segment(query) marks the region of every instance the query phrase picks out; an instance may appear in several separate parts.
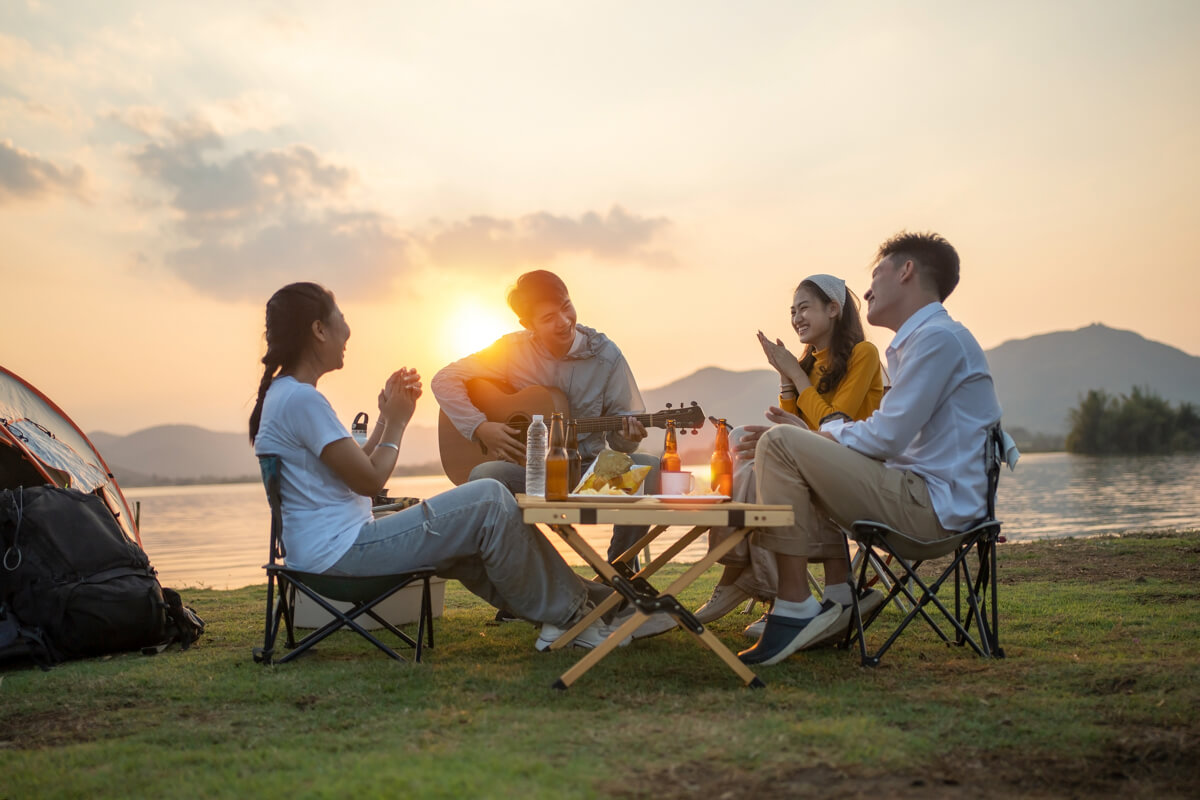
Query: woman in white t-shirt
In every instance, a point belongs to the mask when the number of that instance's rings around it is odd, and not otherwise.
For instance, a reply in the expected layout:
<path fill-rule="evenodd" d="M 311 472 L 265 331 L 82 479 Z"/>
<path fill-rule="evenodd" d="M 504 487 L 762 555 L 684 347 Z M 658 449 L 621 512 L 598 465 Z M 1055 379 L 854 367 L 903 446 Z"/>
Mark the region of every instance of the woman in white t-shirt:
<path fill-rule="evenodd" d="M 428 564 L 442 577 L 460 580 L 469 590 L 495 606 L 511 608 L 518 616 L 543 624 L 536 647 L 543 650 L 589 609 L 596 589 L 568 567 L 549 542 L 536 529 L 524 524 L 512 494 L 496 480 L 473 481 L 399 512 L 373 520 L 370 500 L 382 490 L 395 466 L 402 437 L 423 388 L 417 371 L 403 368 L 389 376 L 378 398 L 379 421 L 365 445 L 357 445 L 316 385 L 322 375 L 342 367 L 350 330 L 331 292 L 314 283 L 295 283 L 278 290 L 267 303 L 265 368 L 248 428 L 256 453 L 280 456 L 283 529 L 288 566 L 305 571 L 335 575 L 373 575 L 399 573 Z M 592 647 L 608 635 L 608 627 L 598 622 L 574 640 L 577 646 Z"/>

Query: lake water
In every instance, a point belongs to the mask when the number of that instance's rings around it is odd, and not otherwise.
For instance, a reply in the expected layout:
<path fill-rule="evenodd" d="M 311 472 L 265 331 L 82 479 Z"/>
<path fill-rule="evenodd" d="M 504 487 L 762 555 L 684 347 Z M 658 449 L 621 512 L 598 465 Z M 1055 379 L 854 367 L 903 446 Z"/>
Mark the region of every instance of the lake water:
<path fill-rule="evenodd" d="M 998 511 L 1007 539 L 1014 541 L 1164 527 L 1200 528 L 1200 455 L 1153 457 L 1088 457 L 1051 453 L 1023 455 L 1016 472 L 1003 471 L 998 499 Z M 264 582 L 261 566 L 265 562 L 269 515 L 261 483 L 174 487 L 128 488 L 125 493 L 131 505 L 139 501 L 142 542 L 164 585 L 174 587 L 201 587 L 228 589 Z M 392 496 L 430 496 L 453 486 L 444 476 L 393 478 L 387 486 Z M 598 551 L 605 552 L 611 529 L 605 526 L 581 526 L 581 530 Z M 706 547 L 704 536 L 684 552 L 676 559 L 685 563 L 700 559 Z M 580 564 L 582 560 L 561 541 L 553 541 L 568 563 Z M 673 541 L 668 530 L 655 544 L 658 550 Z M 703 480 L 708 467 L 689 467 Z"/>

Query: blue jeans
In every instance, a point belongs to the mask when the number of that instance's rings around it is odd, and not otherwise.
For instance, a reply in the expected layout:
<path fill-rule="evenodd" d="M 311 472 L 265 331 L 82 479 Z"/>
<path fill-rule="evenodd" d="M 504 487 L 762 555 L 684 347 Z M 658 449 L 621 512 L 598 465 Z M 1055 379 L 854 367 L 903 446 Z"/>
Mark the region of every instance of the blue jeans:
<path fill-rule="evenodd" d="M 467 481 L 472 482 L 479 479 L 490 478 L 499 481 L 513 493 L 523 493 L 525 489 L 525 470 L 523 466 L 503 461 L 489 461 L 479 464 L 471 472 Z M 613 533 L 606 557 L 610 562 L 629 549 L 649 530 L 649 526 L 616 525 L 613 529 Z M 641 452 L 630 454 L 636 464 L 651 466 L 651 470 L 644 482 L 646 494 L 658 493 L 659 481 L 659 459 L 653 455 Z"/>
<path fill-rule="evenodd" d="M 524 619 L 567 627 L 586 600 L 592 587 L 565 563 L 553 546 L 537 529 L 523 523 L 513 495 L 496 481 L 482 480 L 464 484 L 409 508 L 365 523 L 352 546 L 327 573 L 334 575 L 374 575 L 398 573 L 431 565 L 439 576 L 461 581 L 470 591 L 494 606 L 508 608 Z"/>

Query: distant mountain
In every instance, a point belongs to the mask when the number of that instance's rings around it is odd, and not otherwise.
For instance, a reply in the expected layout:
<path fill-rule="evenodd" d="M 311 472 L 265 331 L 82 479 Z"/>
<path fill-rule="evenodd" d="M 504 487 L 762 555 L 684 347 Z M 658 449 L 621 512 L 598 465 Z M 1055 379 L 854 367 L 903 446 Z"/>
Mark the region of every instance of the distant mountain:
<path fill-rule="evenodd" d="M 1001 404 L 1006 428 L 1063 437 L 1069 428 L 1068 413 L 1089 389 L 1101 389 L 1112 394 L 1128 394 L 1134 386 L 1146 386 L 1174 405 L 1185 402 L 1200 405 L 1200 359 L 1170 346 L 1145 339 L 1139 334 L 1095 324 L 1073 331 L 1056 332 L 1008 342 L 986 352 Z M 648 410 L 658 411 L 666 402 L 698 401 L 707 414 L 727 418 L 732 425 L 763 423 L 763 410 L 777 402 L 778 376 L 773 370 L 731 371 L 708 367 L 663 387 L 643 392 Z M 711 449 L 712 427 L 695 439 L 680 442 L 680 448 Z M 644 448 L 652 452 L 661 448 L 662 433 L 654 433 Z"/>
<path fill-rule="evenodd" d="M 767 369 L 736 372 L 714 367 L 708 367 L 660 388 L 642 391 L 647 411 L 658 412 L 669 404 L 676 408 L 696 401 L 707 416 L 725 418 L 730 425 L 765 424 L 764 412 L 771 405 L 777 404 L 779 376 L 773 369 Z M 679 437 L 679 448 L 684 461 L 692 463 L 705 463 L 711 453 L 715 437 L 715 427 L 709 423 L 694 436 L 690 434 Z M 640 449 L 650 452 L 661 452 L 664 431 L 656 429 L 652 430 Z"/>
<path fill-rule="evenodd" d="M 224 433 L 186 425 L 166 425 L 149 428 L 123 437 L 101 431 L 90 433 L 89 437 L 123 486 L 151 485 L 165 483 L 258 479 L 257 461 L 244 433 Z M 412 426 L 406 432 L 398 467 L 408 467 L 437 461 L 437 431 L 432 427 Z"/>
<path fill-rule="evenodd" d="M 1073 331 L 1057 332 L 1006 342 L 986 353 L 997 387 L 1007 428 L 1060 437 L 1068 431 L 1067 413 L 1089 389 L 1102 389 L 1112 394 L 1126 394 L 1135 386 L 1146 386 L 1173 404 L 1188 402 L 1200 405 L 1200 359 L 1164 344 L 1153 342 L 1133 332 L 1093 325 Z M 169 425 L 147 429 L 123 437 L 99 431 L 88 434 L 123 485 L 247 479 L 258 475 L 257 463 L 243 433 L 219 433 L 188 425 Z M 662 387 L 643 391 L 647 412 L 698 402 L 706 415 L 726 418 L 731 425 L 762 424 L 764 410 L 777 402 L 778 376 L 772 369 L 731 371 L 709 366 Z M 428 465 L 433 472 L 440 471 L 436 427 L 412 426 L 406 432 L 398 466 L 409 470 Z M 685 463 L 705 463 L 712 450 L 715 428 L 708 423 L 696 435 L 686 434 L 678 440 Z M 648 452 L 661 453 L 663 431 L 654 428 L 640 449 Z"/>
<path fill-rule="evenodd" d="M 1148 340 L 1136 333 L 1094 324 L 1077 330 L 1051 333 L 1007 342 L 985 353 L 998 388 L 1006 427 L 1022 427 L 1030 431 L 1063 434 L 1069 430 L 1068 412 L 1089 389 L 1100 389 L 1112 394 L 1128 394 L 1134 386 L 1144 386 L 1173 404 L 1187 402 L 1200 405 L 1200 359 L 1168 345 Z"/>

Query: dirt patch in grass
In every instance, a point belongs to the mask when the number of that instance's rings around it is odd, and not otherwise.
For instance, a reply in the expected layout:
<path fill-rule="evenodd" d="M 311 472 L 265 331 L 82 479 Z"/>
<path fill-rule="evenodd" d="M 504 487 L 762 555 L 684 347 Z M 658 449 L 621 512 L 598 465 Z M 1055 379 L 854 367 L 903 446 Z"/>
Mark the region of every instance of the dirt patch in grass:
<path fill-rule="evenodd" d="M 1151 578 L 1180 583 L 1200 583 L 1200 532 L 1168 530 L 1130 533 L 1082 539 L 1051 540 L 1001 544 L 998 549 L 998 578 L 1002 584 L 1015 580 L 1005 575 L 1006 559 L 1025 571 L 1033 567 L 1047 579 L 1085 579 L 1091 581 L 1144 581 Z M 1167 547 L 1126 550 L 1120 547 L 1120 541 L 1130 539 L 1171 539 L 1179 541 Z"/>
<path fill-rule="evenodd" d="M 1040 754 L 986 753 L 964 755 L 960 758 L 945 757 L 928 770 L 872 773 L 860 767 L 841 768 L 823 764 L 791 768 L 769 767 L 753 771 L 708 761 L 684 763 L 661 771 L 636 774 L 632 780 L 599 788 L 602 795 L 624 798 L 689 799 L 720 800 L 748 797 L 829 798 L 961 798 L 1096 797 L 1159 798 L 1192 797 L 1200 780 L 1200 729 L 1176 730 L 1127 728 L 1121 737 L 1108 746 L 1103 757 L 1077 758 Z"/>
<path fill-rule="evenodd" d="M 137 704 L 130 702 L 101 709 L 73 709 L 69 708 L 14 714 L 0 721 L 0 748 L 13 748 L 28 750 L 55 747 L 90 741 L 109 736 L 115 728 L 114 717 L 121 709 L 132 708 Z"/>

